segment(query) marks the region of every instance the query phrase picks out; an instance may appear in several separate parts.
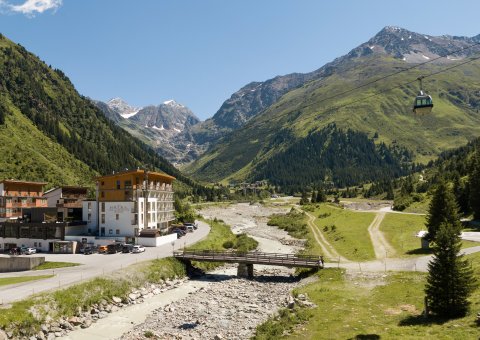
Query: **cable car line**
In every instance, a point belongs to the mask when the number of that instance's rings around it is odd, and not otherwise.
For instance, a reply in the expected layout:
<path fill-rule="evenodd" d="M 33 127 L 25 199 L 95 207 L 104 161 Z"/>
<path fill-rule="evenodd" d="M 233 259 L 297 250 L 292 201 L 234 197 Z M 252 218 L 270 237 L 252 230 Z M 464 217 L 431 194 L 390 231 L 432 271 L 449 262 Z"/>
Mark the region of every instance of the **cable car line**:
<path fill-rule="evenodd" d="M 442 58 L 445 58 L 451 55 L 467 50 L 480 45 L 480 42 L 473 44 L 451 52 L 445 55 L 440 55 L 437 57 L 401 70 L 391 73 L 369 82 L 363 84 L 353 88 L 336 94 L 329 97 L 324 98 L 317 102 L 318 103 L 325 101 L 347 94 L 355 91 L 359 89 L 375 83 L 393 76 L 397 75 L 401 73 L 406 72 L 424 65 L 435 61 Z M 353 69 L 353 68 L 347 70 L 347 71 Z"/>
<path fill-rule="evenodd" d="M 418 81 L 417 79 L 398 85 L 382 90 L 362 98 L 349 102 L 345 104 L 333 107 L 323 112 L 326 112 L 334 110 L 338 110 L 356 103 L 361 102 L 373 97 L 407 86 Z M 468 60 L 460 63 L 441 70 L 433 72 L 427 75 L 424 75 L 423 78 L 428 78 L 450 70 L 466 64 L 471 63 L 475 61 L 480 59 L 480 55 L 479 57 L 475 57 Z"/>

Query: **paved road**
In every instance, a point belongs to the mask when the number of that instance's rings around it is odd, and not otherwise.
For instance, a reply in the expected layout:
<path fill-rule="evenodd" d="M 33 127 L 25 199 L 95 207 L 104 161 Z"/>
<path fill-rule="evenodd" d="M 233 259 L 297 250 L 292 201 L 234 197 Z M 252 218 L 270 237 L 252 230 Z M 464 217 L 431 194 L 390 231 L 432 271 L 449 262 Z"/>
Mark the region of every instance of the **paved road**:
<path fill-rule="evenodd" d="M 461 238 L 464 240 L 474 241 L 476 242 L 480 242 L 480 232 L 462 232 Z"/>
<path fill-rule="evenodd" d="M 84 280 L 89 279 L 109 273 L 143 261 L 171 256 L 173 249 L 177 250 L 197 242 L 208 235 L 210 228 L 207 223 L 197 221 L 199 227 L 194 233 L 189 233 L 181 239 L 176 240 L 174 247 L 170 244 L 159 247 L 148 247 L 144 253 L 136 254 L 125 254 L 121 253 L 113 254 L 95 254 L 91 255 L 75 254 L 38 254 L 29 256 L 45 256 L 46 261 L 53 261 L 81 263 L 81 266 L 48 270 L 8 273 L 0 273 L 0 277 L 29 276 L 44 275 L 54 273 L 54 277 L 47 279 L 7 286 L 0 289 L 0 305 L 23 299 L 35 293 L 66 287 Z"/>

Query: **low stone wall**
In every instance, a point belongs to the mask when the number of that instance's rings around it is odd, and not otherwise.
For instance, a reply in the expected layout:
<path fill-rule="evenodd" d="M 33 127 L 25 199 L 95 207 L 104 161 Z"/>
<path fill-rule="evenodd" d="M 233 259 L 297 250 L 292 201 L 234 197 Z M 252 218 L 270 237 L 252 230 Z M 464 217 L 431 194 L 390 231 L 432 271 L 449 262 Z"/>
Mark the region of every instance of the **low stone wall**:
<path fill-rule="evenodd" d="M 36 267 L 45 262 L 45 257 L 39 257 L 17 256 L 0 256 L 0 272 L 10 272 L 25 271 L 30 270 Z"/>
<path fill-rule="evenodd" d="M 176 233 L 158 237 L 138 237 L 137 239 L 137 243 L 144 246 L 149 247 L 158 247 L 163 245 L 168 244 L 177 240 L 177 234 Z"/>

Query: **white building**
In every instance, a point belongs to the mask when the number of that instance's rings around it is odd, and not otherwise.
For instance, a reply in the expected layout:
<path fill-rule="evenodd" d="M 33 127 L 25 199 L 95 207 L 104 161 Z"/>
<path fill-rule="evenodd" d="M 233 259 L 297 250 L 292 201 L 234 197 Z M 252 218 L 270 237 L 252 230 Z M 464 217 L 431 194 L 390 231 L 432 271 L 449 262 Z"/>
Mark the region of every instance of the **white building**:
<path fill-rule="evenodd" d="M 88 229 L 97 230 L 96 234 L 100 237 L 129 241 L 138 236 L 142 229 L 158 229 L 160 234 L 166 234 L 169 226 L 174 219 L 173 192 L 172 183 L 175 177 L 159 173 L 140 170 L 131 170 L 100 177 L 97 180 L 97 201 L 83 201 L 83 220 L 87 222 Z"/>

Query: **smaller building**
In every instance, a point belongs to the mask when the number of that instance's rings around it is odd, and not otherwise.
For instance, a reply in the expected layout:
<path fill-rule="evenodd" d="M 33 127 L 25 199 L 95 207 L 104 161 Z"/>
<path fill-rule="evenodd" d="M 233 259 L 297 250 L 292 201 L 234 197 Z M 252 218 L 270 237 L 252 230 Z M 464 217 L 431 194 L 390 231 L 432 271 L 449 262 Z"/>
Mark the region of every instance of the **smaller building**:
<path fill-rule="evenodd" d="M 48 207 L 57 207 L 57 220 L 62 222 L 75 221 L 82 221 L 82 211 L 83 201 L 87 199 L 88 193 L 88 188 L 73 186 L 63 186 L 58 188 L 54 188 L 47 191 L 43 195 L 47 200 Z"/>
<path fill-rule="evenodd" d="M 35 182 L 11 180 L 4 180 L 0 182 L 0 221 L 10 219 L 21 218 L 22 214 L 22 208 L 43 207 L 47 207 L 47 200 L 43 196 L 43 189 L 46 183 L 42 182 Z"/>

